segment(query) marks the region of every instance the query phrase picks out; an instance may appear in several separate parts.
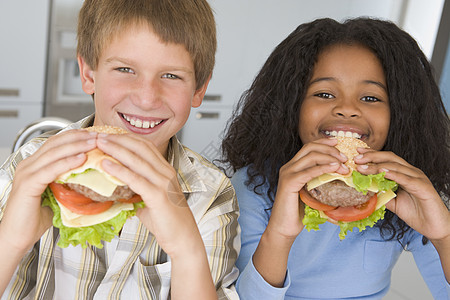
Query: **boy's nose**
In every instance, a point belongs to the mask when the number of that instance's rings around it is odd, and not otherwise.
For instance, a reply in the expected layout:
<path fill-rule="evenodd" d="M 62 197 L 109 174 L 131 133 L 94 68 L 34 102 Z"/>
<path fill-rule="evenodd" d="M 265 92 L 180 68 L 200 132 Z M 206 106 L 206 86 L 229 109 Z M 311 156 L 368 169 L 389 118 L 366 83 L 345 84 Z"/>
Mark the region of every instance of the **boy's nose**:
<path fill-rule="evenodd" d="M 162 101 L 162 97 L 161 90 L 158 84 L 157 80 L 141 80 L 135 87 L 133 100 L 134 104 L 140 107 L 145 110 L 146 109 L 153 109 L 157 108 L 161 105 Z"/>

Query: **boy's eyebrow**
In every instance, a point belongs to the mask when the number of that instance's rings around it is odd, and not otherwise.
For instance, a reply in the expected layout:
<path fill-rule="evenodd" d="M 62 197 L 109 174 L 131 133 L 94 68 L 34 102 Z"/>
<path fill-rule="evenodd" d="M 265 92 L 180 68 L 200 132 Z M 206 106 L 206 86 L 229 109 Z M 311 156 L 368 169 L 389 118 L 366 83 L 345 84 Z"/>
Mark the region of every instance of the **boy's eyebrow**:
<path fill-rule="evenodd" d="M 127 65 L 133 65 L 133 62 L 129 60 L 119 57 L 110 57 L 106 59 L 105 58 L 105 63 L 108 64 L 114 62 L 118 62 Z M 194 71 L 188 68 L 175 66 L 166 66 L 168 69 L 173 70 L 180 71 L 188 73 L 194 73 Z"/>
<path fill-rule="evenodd" d="M 318 82 L 325 81 L 336 81 L 336 78 L 332 77 L 320 77 L 310 81 L 309 85 L 311 85 Z M 368 84 L 372 84 L 378 86 L 387 92 L 387 87 L 382 83 L 378 81 L 370 80 L 364 80 L 361 82 Z"/>

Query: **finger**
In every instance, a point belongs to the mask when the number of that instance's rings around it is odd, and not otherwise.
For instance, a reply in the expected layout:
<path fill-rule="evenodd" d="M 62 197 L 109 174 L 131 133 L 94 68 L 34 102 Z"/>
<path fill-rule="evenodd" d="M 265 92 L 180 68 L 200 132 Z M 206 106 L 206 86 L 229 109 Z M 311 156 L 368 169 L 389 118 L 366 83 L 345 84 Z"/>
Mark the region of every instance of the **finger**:
<path fill-rule="evenodd" d="M 331 166 L 332 172 L 338 172 L 342 174 L 346 174 L 350 171 L 347 166 L 343 164 L 342 160 L 339 159 L 334 156 L 321 152 L 312 151 L 308 153 L 299 160 L 293 159 L 287 163 L 285 168 L 291 169 L 296 172 L 309 168 L 316 166 L 323 165 L 327 165 Z"/>
<path fill-rule="evenodd" d="M 40 162 L 41 165 L 47 165 L 53 160 L 57 160 L 67 156 L 71 156 L 91 150 L 96 147 L 96 133 L 91 133 L 84 130 L 71 130 L 49 138 L 28 160 L 30 163 L 35 162 Z"/>
<path fill-rule="evenodd" d="M 347 161 L 347 157 L 343 154 L 336 148 L 334 147 L 337 143 L 337 139 L 333 138 L 323 138 L 325 139 L 320 139 L 310 143 L 304 145 L 300 151 L 295 155 L 293 159 L 297 160 L 307 155 L 311 152 L 318 152 L 329 155 L 334 157 L 340 161 L 343 162 Z"/>
<path fill-rule="evenodd" d="M 172 167 L 159 152 L 150 142 L 128 135 L 116 136 L 111 135 L 107 136 L 99 137 L 98 146 L 101 150 L 115 158 L 125 166 L 144 177 L 148 176 L 156 178 L 162 176 L 170 178 L 173 174 L 169 171 Z"/>

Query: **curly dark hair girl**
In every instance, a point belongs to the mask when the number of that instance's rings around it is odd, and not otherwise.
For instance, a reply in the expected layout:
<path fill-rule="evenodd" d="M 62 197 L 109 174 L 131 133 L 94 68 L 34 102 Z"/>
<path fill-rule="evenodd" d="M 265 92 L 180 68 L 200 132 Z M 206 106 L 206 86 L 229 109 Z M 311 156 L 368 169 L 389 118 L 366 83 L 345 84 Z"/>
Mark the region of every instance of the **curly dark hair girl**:
<path fill-rule="evenodd" d="M 383 150 L 393 152 L 424 172 L 429 178 L 448 207 L 450 191 L 449 179 L 450 161 L 450 122 L 441 98 L 431 66 L 414 39 L 408 34 L 391 22 L 366 18 L 356 18 L 340 23 L 331 19 L 320 19 L 299 26 L 272 52 L 251 86 L 242 96 L 235 109 L 233 117 L 229 123 L 222 143 L 223 159 L 229 171 L 233 172 L 248 165 L 248 185 L 253 186 L 255 193 L 263 185 L 268 184 L 267 196 L 273 201 L 277 185 L 279 168 L 290 160 L 303 145 L 298 133 L 299 111 L 318 56 L 325 48 L 338 44 L 365 46 L 373 52 L 381 62 L 386 78 L 391 114 L 389 132 Z M 382 233 L 390 233 L 384 237 L 400 239 L 409 228 L 403 221 L 388 211 L 380 226 Z"/>

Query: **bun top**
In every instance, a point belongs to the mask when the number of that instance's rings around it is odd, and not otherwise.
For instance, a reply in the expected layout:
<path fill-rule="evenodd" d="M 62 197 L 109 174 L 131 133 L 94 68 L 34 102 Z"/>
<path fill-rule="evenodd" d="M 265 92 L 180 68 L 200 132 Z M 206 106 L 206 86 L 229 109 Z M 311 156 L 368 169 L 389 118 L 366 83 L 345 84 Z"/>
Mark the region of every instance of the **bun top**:
<path fill-rule="evenodd" d="M 101 163 L 103 159 L 107 159 L 116 164 L 122 164 L 114 158 L 106 154 L 98 148 L 94 149 L 86 153 L 87 158 L 84 164 L 81 166 L 59 175 L 56 180 L 57 181 L 65 182 L 74 174 L 79 174 L 84 172 L 89 169 L 96 170 L 102 174 L 107 180 L 116 185 L 126 185 L 118 179 L 110 175 L 103 170 Z M 127 133 L 127 131 L 119 127 L 105 125 L 101 126 L 93 126 L 85 128 L 85 130 L 90 131 L 94 131 L 99 133 L 114 134 L 123 134 Z"/>
<path fill-rule="evenodd" d="M 369 147 L 366 143 L 361 140 L 355 138 L 349 137 L 337 137 L 338 143 L 335 147 L 342 153 L 347 156 L 348 160 L 345 164 L 350 169 L 350 173 L 352 170 L 356 170 L 356 165 L 353 159 L 356 156 L 360 154 L 355 150 L 359 147 L 365 148 L 369 148 Z"/>
<path fill-rule="evenodd" d="M 109 134 L 124 134 L 128 132 L 125 129 L 118 127 L 106 125 L 101 125 L 103 126 L 93 126 L 85 128 L 85 130 L 92 132 L 95 132 Z"/>

